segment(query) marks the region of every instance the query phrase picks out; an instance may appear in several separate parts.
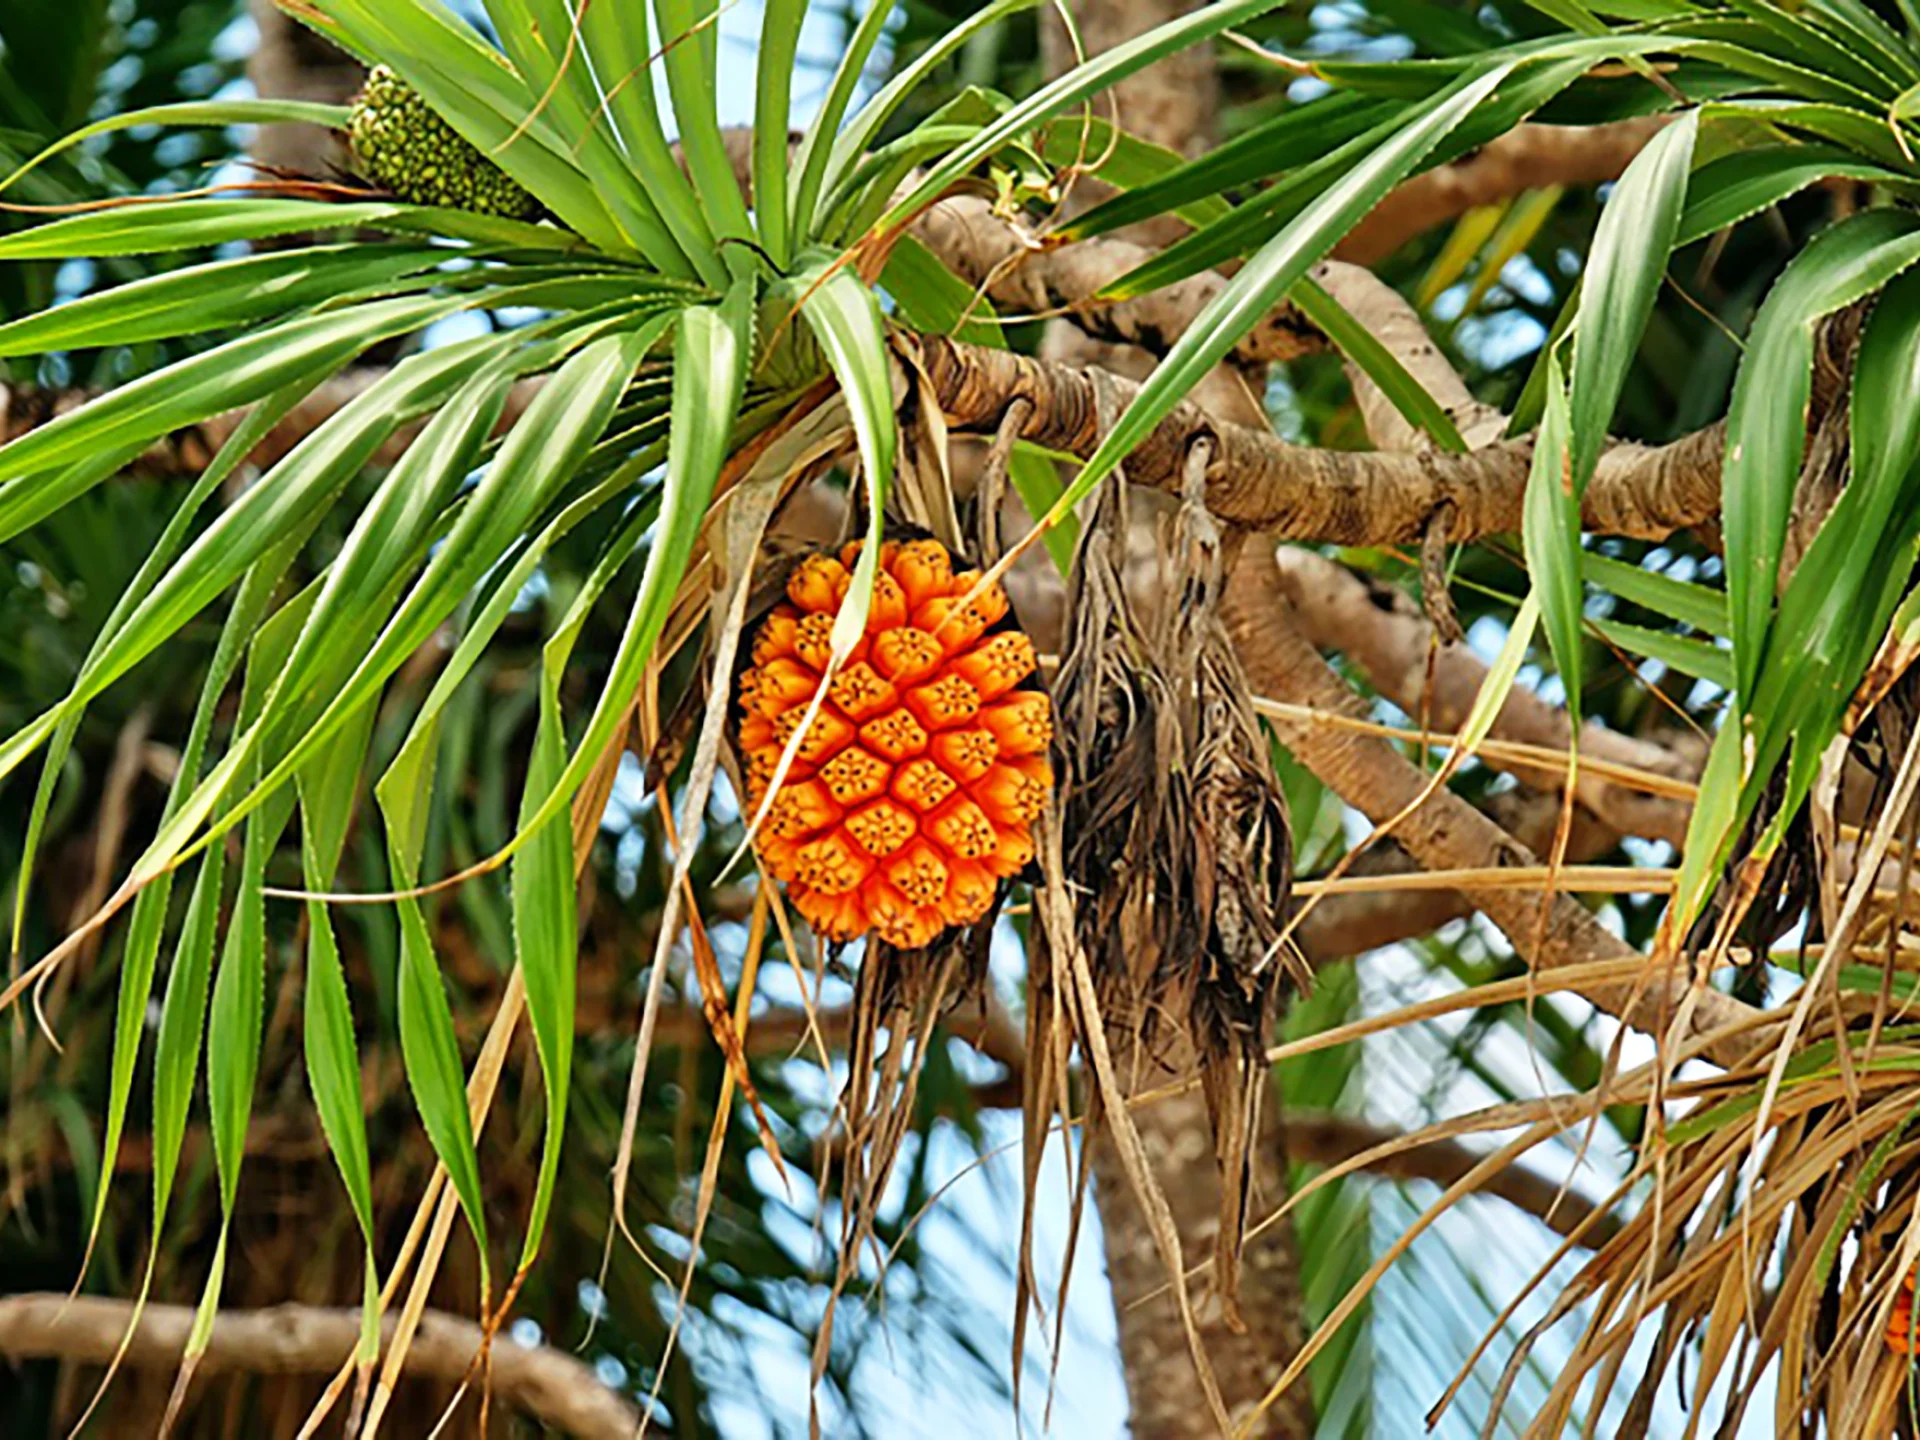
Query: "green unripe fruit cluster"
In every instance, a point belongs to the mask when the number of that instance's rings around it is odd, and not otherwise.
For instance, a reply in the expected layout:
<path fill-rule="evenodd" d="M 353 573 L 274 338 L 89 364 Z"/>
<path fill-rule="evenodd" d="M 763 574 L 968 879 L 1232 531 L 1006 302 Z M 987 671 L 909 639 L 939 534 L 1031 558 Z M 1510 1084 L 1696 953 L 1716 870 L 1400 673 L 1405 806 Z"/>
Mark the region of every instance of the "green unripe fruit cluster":
<path fill-rule="evenodd" d="M 349 114 L 346 131 L 354 155 L 365 177 L 403 201 L 525 220 L 536 219 L 542 210 L 538 200 L 459 134 L 425 103 L 425 99 L 389 68 L 375 66 Z"/>

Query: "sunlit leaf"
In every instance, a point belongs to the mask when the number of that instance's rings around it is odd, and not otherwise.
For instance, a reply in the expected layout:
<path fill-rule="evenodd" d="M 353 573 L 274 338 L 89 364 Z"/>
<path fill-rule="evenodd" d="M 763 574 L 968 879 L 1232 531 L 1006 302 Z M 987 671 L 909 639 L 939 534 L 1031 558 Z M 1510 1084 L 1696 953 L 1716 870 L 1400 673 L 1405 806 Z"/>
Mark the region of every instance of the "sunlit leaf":
<path fill-rule="evenodd" d="M 1722 478 L 1730 621 L 1740 694 L 1752 695 L 1769 623 L 1790 508 L 1805 443 L 1804 415 L 1809 402 L 1815 326 L 1822 317 L 1873 291 L 1920 258 L 1920 220 L 1901 212 L 1875 209 L 1843 221 L 1814 238 L 1789 265 L 1758 313 L 1736 381 L 1727 419 L 1728 448 Z"/>
<path fill-rule="evenodd" d="M 127 345 L 244 325 L 328 301 L 350 286 L 365 286 L 428 269 L 446 260 L 446 251 L 423 246 L 376 247 L 360 244 L 263 253 L 171 272 L 82 297 L 70 303 L 0 325 L 0 358 L 106 345 Z"/>

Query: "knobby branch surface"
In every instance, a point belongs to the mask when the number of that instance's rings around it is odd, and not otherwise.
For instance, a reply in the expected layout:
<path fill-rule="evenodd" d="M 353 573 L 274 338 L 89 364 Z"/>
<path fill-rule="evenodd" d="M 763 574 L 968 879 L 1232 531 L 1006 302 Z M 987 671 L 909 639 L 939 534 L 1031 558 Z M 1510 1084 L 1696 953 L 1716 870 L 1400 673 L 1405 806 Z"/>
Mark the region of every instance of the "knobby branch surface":
<path fill-rule="evenodd" d="M 1376 824 L 1394 822 L 1393 837 L 1424 869 L 1494 868 L 1537 864 L 1532 848 L 1445 786 L 1430 787 L 1429 777 L 1384 737 L 1275 717 L 1275 729 L 1300 761 L 1341 798 Z M 1245 547 L 1227 587 L 1222 611 L 1254 690 L 1268 697 L 1323 712 L 1366 717 L 1367 705 L 1325 662 L 1296 619 L 1272 536 Z M 1638 955 L 1570 895 L 1499 889 L 1466 891 L 1463 900 L 1497 926 L 1536 972 L 1573 964 L 1633 958 Z M 1445 404 L 1461 404 L 1466 388 L 1399 297 L 1365 271 L 1343 276 L 1345 302 Z M 1614 491 L 1607 504 L 1619 515 L 1634 497 L 1676 494 L 1669 484 L 1697 465 L 1706 469 L 1708 439 L 1717 491 L 1718 427 L 1655 450 L 1618 445 L 1604 457 L 1594 491 L 1606 476 Z M 1514 443 L 1492 439 L 1503 423 L 1497 412 L 1477 413 L 1465 438 L 1481 447 L 1458 456 L 1429 449 L 1427 439 L 1382 405 L 1368 378 L 1349 365 L 1348 374 L 1376 445 L 1402 447 L 1396 457 L 1423 467 L 1475 462 Z M 1685 968 L 1646 975 L 1640 983 L 1583 988 L 1585 997 L 1618 1019 L 1660 1037 L 1693 983 Z M 1760 1011 L 1709 989 L 1693 1009 L 1691 1038 L 1732 1027 L 1760 1028 Z M 1502 719 L 1550 745 L 1563 747 L 1570 733 L 1566 718 L 1535 699 L 1508 706 Z M 1412 680 L 1403 654 L 1390 660 L 1377 644 L 1370 657 L 1411 715 L 1425 706 L 1424 654 L 1419 682 Z M 1759 1038 L 1750 1033 L 1718 1041 L 1713 1058 L 1732 1064 Z M 1457 510 L 1446 517 L 1449 540 L 1467 540 L 1478 534 Z M 1672 761 L 1663 754 L 1635 754 L 1630 762 L 1659 771 Z M 1285 563 L 1312 575 L 1317 557 L 1289 554 Z M 1342 618 L 1366 622 L 1372 618 L 1349 604 Z M 1325 638 L 1345 648 L 1350 637 L 1331 628 Z M 1355 647 L 1367 654 L 1364 625 Z M 1600 743 L 1618 747 L 1624 736 Z"/>
<path fill-rule="evenodd" d="M 1183 401 L 1151 434 L 1125 465 L 1128 480 L 1172 493 L 1177 488 L 1186 449 L 1205 437 L 1213 442 L 1207 496 L 1209 508 L 1223 520 L 1285 538 L 1349 546 L 1415 542 L 1436 509 L 1450 505 L 1449 538 L 1458 544 L 1518 529 L 1531 454 L 1531 438 L 1504 440 L 1469 454 L 1356 452 L 1293 445 L 1266 431 L 1216 420 L 1196 404 Z M 1103 402 L 1116 414 L 1137 395 L 1140 386 L 1097 367 L 1068 365 L 926 335 L 919 338 L 923 359 L 951 427 L 957 432 L 991 435 L 1011 400 L 1023 396 L 1036 406 L 1023 439 L 1084 459 L 1098 444 Z M 1723 426 L 1716 424 L 1663 447 L 1617 444 L 1604 455 L 1583 504 L 1585 528 L 1592 533 L 1658 540 L 1717 514 Z M 269 434 L 251 458 L 254 465 L 272 464 L 370 383 L 372 372 L 349 372 L 317 389 Z M 172 476 L 196 473 L 237 425 L 239 416 L 227 414 L 179 431 L 158 442 L 130 468 L 137 475 Z M 85 398 L 0 385 L 0 432 L 11 438 Z M 392 463 L 418 431 L 397 431 L 373 463 Z M 513 391 L 503 426 L 518 418 L 536 387 L 525 381 Z"/>
<path fill-rule="evenodd" d="M 980 290 L 1004 318 L 1046 314 L 1069 320 L 1096 341 L 1136 347 L 1153 355 L 1163 355 L 1228 281 L 1218 272 L 1205 272 L 1143 296 L 1116 302 L 1096 300 L 1102 288 L 1155 256 L 1153 249 L 1122 238 L 1104 236 L 1068 245 L 1044 247 L 1004 219 L 982 198 L 960 195 L 936 203 L 915 225 L 914 234 L 963 280 Z M 1248 367 L 1324 350 L 1326 339 L 1292 303 L 1283 302 L 1268 313 L 1234 347 L 1229 360 Z"/>
<path fill-rule="evenodd" d="M 1468 454 L 1357 452 L 1294 445 L 1268 432 L 1216 420 L 1189 400 L 1176 406 L 1125 462 L 1125 476 L 1134 483 L 1174 493 L 1188 449 L 1205 438 L 1212 443 L 1207 476 L 1207 507 L 1222 520 L 1284 539 L 1359 546 L 1415 542 L 1436 510 L 1450 505 L 1448 537 L 1457 544 L 1519 530 L 1532 447 L 1531 437 L 1503 440 Z M 1103 433 L 1101 415 L 1119 414 L 1139 392 L 1139 385 L 1099 369 L 1067 365 L 928 335 L 920 340 L 922 360 L 950 426 L 961 433 L 992 433 L 1009 402 L 1023 396 L 1035 406 L 1023 438 L 1080 459 L 1092 455 Z M 1604 453 L 1583 504 L 1583 526 L 1590 533 L 1658 540 L 1717 514 L 1723 426 L 1718 423 L 1662 447 L 1618 443 Z"/>

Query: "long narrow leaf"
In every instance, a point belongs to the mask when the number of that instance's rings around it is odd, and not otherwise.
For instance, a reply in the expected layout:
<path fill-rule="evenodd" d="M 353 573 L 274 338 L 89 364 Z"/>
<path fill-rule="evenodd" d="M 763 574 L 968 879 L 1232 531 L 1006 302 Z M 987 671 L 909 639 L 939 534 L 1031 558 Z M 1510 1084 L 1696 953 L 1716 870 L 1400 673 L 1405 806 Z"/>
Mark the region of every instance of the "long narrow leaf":
<path fill-rule="evenodd" d="M 163 877 L 136 898 L 122 962 L 102 1152 L 103 1174 L 111 1177 L 123 1132 L 142 1038 L 148 1025 L 153 980 L 164 931 L 171 885 L 170 877 Z M 283 553 L 257 565 L 240 589 L 223 627 L 180 757 L 163 814 L 174 813 L 195 786 L 220 700 L 292 554 Z M 89 1253 L 103 1219 L 110 1186 L 100 1186 L 89 1226 Z"/>
<path fill-rule="evenodd" d="M 754 260 L 750 247 L 726 242 L 751 241 L 752 233 L 743 195 L 718 124 L 714 35 L 710 23 L 716 14 L 717 0 L 653 0 L 665 52 L 664 65 L 687 168 L 730 273 L 745 274 Z"/>
<path fill-rule="evenodd" d="M 1543 624 L 1563 682 L 1567 706 L 1577 733 L 1583 686 L 1580 643 L 1583 594 L 1579 505 L 1608 437 L 1614 413 L 1662 283 L 1686 195 L 1698 120 L 1691 112 L 1655 136 L 1629 166 L 1604 209 L 1583 276 L 1573 332 L 1570 382 L 1564 397 L 1550 367 L 1547 422 L 1536 450 L 1536 463 L 1555 425 L 1554 406 L 1565 402 L 1564 456 L 1552 454 L 1548 465 L 1536 464 L 1530 477 L 1525 528 L 1529 566 L 1542 607 Z"/>
<path fill-rule="evenodd" d="M 1310 276 L 1295 286 L 1290 295 L 1303 314 L 1355 365 L 1368 376 L 1405 419 L 1427 433 L 1441 448 L 1458 454 L 1468 449 L 1451 417 L 1441 405 L 1375 336 Z"/>
<path fill-rule="evenodd" d="M 1195 318 L 1110 430 L 1052 513 L 1056 516 L 1071 508 L 1118 467 L 1121 461 L 1279 299 L 1290 291 L 1348 229 L 1416 166 L 1424 155 L 1505 80 L 1510 68 L 1502 64 L 1457 86 L 1353 171 L 1341 184 L 1327 191 L 1246 264 Z"/>
<path fill-rule="evenodd" d="M 589 4 L 580 22 L 585 45 L 599 67 L 608 90 L 607 109 L 635 172 L 645 177 L 653 201 L 692 270 L 710 286 L 724 285 L 728 270 L 716 249 L 712 227 L 688 178 L 673 153 L 661 123 L 659 99 L 652 79 L 653 39 L 647 4 L 635 0 L 627 5 Z"/>
<path fill-rule="evenodd" d="M 1217 198 L 1222 192 L 1283 176 L 1388 121 L 1400 107 L 1391 102 L 1340 91 L 1292 109 L 1219 145 L 1159 179 L 1139 185 L 1093 207 L 1067 225 L 1064 233 L 1071 239 L 1089 238 L 1189 206 L 1211 201 L 1216 208 L 1202 223 L 1224 220 L 1226 208 Z M 1098 154 L 1101 136 L 1094 136 L 1092 147 Z"/>
<path fill-rule="evenodd" d="M 1523 506 L 1523 534 L 1531 581 L 1530 597 L 1538 603 L 1552 653 L 1560 669 L 1570 709 L 1577 714 L 1577 694 L 1581 681 L 1582 589 L 1579 506 L 1573 483 L 1571 404 L 1559 355 L 1548 354 L 1544 415 L 1534 443 L 1529 478 Z"/>
<path fill-rule="evenodd" d="M 307 906 L 308 936 L 303 1028 L 307 1080 L 324 1134 L 371 1255 L 374 1242 L 371 1173 L 351 1004 L 329 910 L 322 902 L 310 901 Z M 376 708 L 367 704 L 300 772 L 298 788 L 301 809 L 303 877 L 310 891 L 329 890 L 345 842 L 367 736 Z"/>
<path fill-rule="evenodd" d="M 400 931 L 400 954 L 397 978 L 399 1034 L 407 1081 L 427 1136 L 456 1193 L 476 1242 L 483 1298 L 491 1293 L 486 1220 L 473 1130 L 465 1095 L 465 1076 L 444 981 L 435 958 L 432 940 L 418 900 L 407 898 L 396 902 Z M 390 874 L 395 889 L 403 891 L 415 886 L 433 773 L 430 753 L 424 750 L 387 771 L 378 791 L 387 826 Z"/>
<path fill-rule="evenodd" d="M 139 201 L 54 221 L 0 238 L 0 260 L 99 258 L 164 253 L 297 233 L 369 228 L 396 233 L 440 235 L 457 240 L 563 254 L 583 250 L 581 240 L 559 229 L 465 211 L 383 202 L 330 203 L 278 198 L 217 199 Z"/>
<path fill-rule="evenodd" d="M 786 267 L 793 252 L 793 227 L 789 199 L 789 135 L 793 69 L 808 8 L 806 0 L 765 0 L 756 68 L 756 95 L 752 159 L 753 204 L 761 243 L 777 267 Z"/>
<path fill-rule="evenodd" d="M 1106 50 L 1055 80 L 1011 108 L 970 143 L 929 169 L 918 186 L 894 205 L 880 223 L 882 230 L 894 227 L 917 213 L 983 160 L 1044 121 L 1159 60 L 1245 22 L 1273 8 L 1278 0 L 1220 0 Z"/>
<path fill-rule="evenodd" d="M 867 490 L 868 532 L 847 596 L 836 617 L 832 640 L 833 653 L 844 658 L 865 631 L 898 439 L 890 370 L 879 309 L 873 293 L 844 267 L 821 279 L 808 270 L 798 280 L 803 287 L 802 315 L 819 340 L 849 405 Z"/>
<path fill-rule="evenodd" d="M 1583 557 L 1588 578 L 1634 604 L 1672 620 L 1715 635 L 1725 635 L 1729 629 L 1725 593 L 1695 583 L 1683 581 L 1590 551 Z"/>
<path fill-rule="evenodd" d="M 338 128 L 345 124 L 348 111 L 345 106 L 287 99 L 258 98 L 226 101 L 195 101 L 164 104 L 117 112 L 74 131 L 44 148 L 0 181 L 0 193 L 7 190 L 52 157 L 76 145 L 100 135 L 141 126 L 222 126 L 290 122 Z"/>
<path fill-rule="evenodd" d="M 790 201 L 794 227 L 803 235 L 810 231 L 828 174 L 828 165 L 840 125 L 893 9 L 893 0 L 870 0 L 867 10 L 853 30 L 818 110 L 807 127 L 797 154 Z"/>
<path fill-rule="evenodd" d="M 1836 146 L 1816 144 L 1762 146 L 1728 155 L 1701 167 L 1694 177 L 1675 238 L 1676 248 L 1702 239 L 1764 210 L 1813 185 L 1837 177 L 1895 183 L 1912 179 Z"/>
<path fill-rule="evenodd" d="M 57 350 L 140 343 L 235 327 L 290 313 L 334 298 L 347 288 L 377 285 L 390 279 L 432 268 L 446 259 L 446 251 L 426 246 L 377 246 L 360 244 L 273 252 L 220 261 L 139 280 L 0 325 L 0 358 L 34 355 Z"/>
<path fill-rule="evenodd" d="M 564 809 L 610 740 L 644 674 L 688 564 L 727 455 L 753 354 L 754 288 L 749 281 L 738 282 L 719 306 L 692 308 L 682 314 L 675 338 L 672 408 L 660 520 L 638 594 L 601 695 L 562 776 L 500 854 L 510 858 L 530 835 Z"/>
<path fill-rule="evenodd" d="M 834 134 L 831 128 L 825 130 L 832 147 L 825 164 L 822 184 L 812 191 L 815 200 L 823 189 L 830 192 L 859 158 L 867 152 L 902 103 L 927 83 L 928 77 L 983 30 L 1020 11 L 1034 7 L 1041 0 L 993 0 L 944 30 L 919 56 L 902 68 Z M 844 111 L 844 99 L 839 110 L 823 107 L 817 125 L 829 128 Z M 858 74 L 851 51 L 842 73 Z M 874 0 L 874 10 L 885 12 L 889 0 Z M 808 211 L 796 210 L 803 223 Z M 807 156 L 819 153 L 817 145 Z"/>
<path fill-rule="evenodd" d="M 519 823 L 530 835 L 512 866 L 513 926 L 515 949 L 526 984 L 528 1013 L 545 1081 L 547 1120 L 541 1165 L 520 1261 L 522 1271 L 531 1264 L 542 1239 L 552 1199 L 566 1121 L 575 1018 L 577 947 L 577 888 L 570 817 L 557 813 L 531 829 L 540 800 L 560 781 L 567 757 L 558 693 L 576 640 L 605 589 L 638 548 L 651 515 L 636 510 L 607 547 L 557 629 L 543 648 L 538 719 L 533 754 L 522 798 Z"/>
<path fill-rule="evenodd" d="M 59 468 L 97 450 L 142 444 L 230 409 L 256 401 L 317 369 L 329 369 L 378 340 L 409 332 L 459 307 L 459 300 L 409 298 L 371 304 L 347 311 L 280 324 L 138 379 L 90 403 L 31 430 L 0 449 L 0 540 L 16 534 Z"/>
<path fill-rule="evenodd" d="M 1624 649 L 1659 662 L 1678 672 L 1730 690 L 1734 677 L 1729 651 L 1700 640 L 1605 618 L 1594 618 L 1587 622 L 1602 636 Z"/>
<path fill-rule="evenodd" d="M 1740 694 L 1751 697 L 1770 619 L 1788 518 L 1805 442 L 1805 414 L 1809 402 L 1815 326 L 1822 317 L 1874 291 L 1920 257 L 1920 219 L 1900 212 L 1878 209 L 1857 215 L 1820 234 L 1794 259 L 1761 306 L 1736 380 L 1727 420 L 1728 447 L 1722 480 L 1730 619 Z"/>

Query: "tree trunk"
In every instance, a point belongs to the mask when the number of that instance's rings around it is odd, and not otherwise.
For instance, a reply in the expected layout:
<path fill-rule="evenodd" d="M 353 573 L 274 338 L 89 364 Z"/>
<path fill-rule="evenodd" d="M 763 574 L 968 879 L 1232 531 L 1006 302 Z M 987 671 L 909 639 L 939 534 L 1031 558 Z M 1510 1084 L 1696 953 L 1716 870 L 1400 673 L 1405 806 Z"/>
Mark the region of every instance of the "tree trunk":
<path fill-rule="evenodd" d="M 1171 1294 L 1160 1294 L 1168 1277 L 1113 1145 L 1103 1141 L 1094 1147 L 1096 1190 L 1135 1435 L 1153 1440 L 1214 1434 L 1214 1421 L 1202 1400 L 1182 1322 Z M 1202 1289 L 1197 1318 L 1227 1409 L 1237 1422 L 1252 1411 L 1303 1342 L 1302 1308 L 1297 1247 L 1290 1223 L 1270 1227 L 1247 1244 L 1240 1281 L 1244 1334 L 1227 1327 L 1218 1300 Z M 1133 1118 L 1157 1179 L 1167 1198 L 1188 1264 L 1212 1254 L 1221 1189 L 1204 1097 L 1196 1090 L 1137 1110 Z M 1190 155 L 1205 150 L 1215 131 L 1218 91 L 1211 46 L 1191 47 L 1123 82 L 1111 93 L 1127 131 Z M 1190 10 L 1182 0 L 1081 0 L 1072 7 L 1086 53 L 1092 56 Z M 1289 1186 L 1278 1088 L 1271 1088 L 1253 1147 L 1252 1217 L 1267 1214 L 1285 1198 Z M 1051 323 L 1041 353 L 1068 363 L 1092 363 L 1141 379 L 1154 362 L 1145 350 L 1096 341 L 1069 323 Z M 1228 365 L 1210 375 L 1195 400 L 1236 423 L 1266 426 L 1258 390 Z M 1135 1088 L 1152 1088 L 1194 1068 L 1195 1056 L 1183 1039 L 1158 1046 L 1152 1061 L 1135 1066 L 1129 1053 L 1115 1053 L 1116 1068 Z M 1304 1438 L 1313 1432 L 1309 1388 L 1300 1384 L 1263 1416 L 1253 1435 Z M 1049 69 L 1056 74 L 1074 63 L 1065 28 L 1050 10 L 1043 28 Z M 1185 228 L 1169 217 L 1126 233 L 1143 244 L 1164 245 Z M 1098 198 L 1098 187 L 1082 180 L 1072 197 L 1079 207 Z M 1096 113 L 1112 118 L 1104 95 Z"/>
<path fill-rule="evenodd" d="M 1196 1382 L 1185 1332 L 1171 1293 L 1164 1293 L 1168 1277 L 1113 1144 L 1103 1141 L 1094 1147 L 1095 1188 L 1129 1394 L 1133 1434 L 1147 1440 L 1213 1436 L 1216 1428 Z M 1240 1279 L 1240 1304 L 1247 1330 L 1238 1334 L 1222 1322 L 1218 1301 L 1201 1286 L 1196 1296 L 1200 1332 L 1229 1413 L 1237 1421 L 1252 1411 L 1304 1340 L 1297 1248 L 1291 1224 L 1284 1220 L 1247 1242 Z M 1198 1089 L 1137 1109 L 1134 1122 L 1174 1216 L 1184 1254 L 1190 1263 L 1211 1256 L 1218 1219 L 1220 1186 L 1204 1099 Z M 1254 1148 L 1251 1216 L 1266 1215 L 1285 1198 L 1288 1182 L 1278 1090 L 1269 1090 Z M 1313 1434 L 1310 1387 L 1299 1383 L 1265 1414 L 1251 1434 L 1270 1437 L 1307 1437 Z M 1168 1075 L 1155 1065 L 1141 1066 L 1138 1089 L 1165 1084 Z M 1182 1042 L 1162 1058 L 1192 1068 L 1192 1050 Z M 1116 1067 L 1124 1077 L 1132 1067 L 1117 1054 Z"/>

